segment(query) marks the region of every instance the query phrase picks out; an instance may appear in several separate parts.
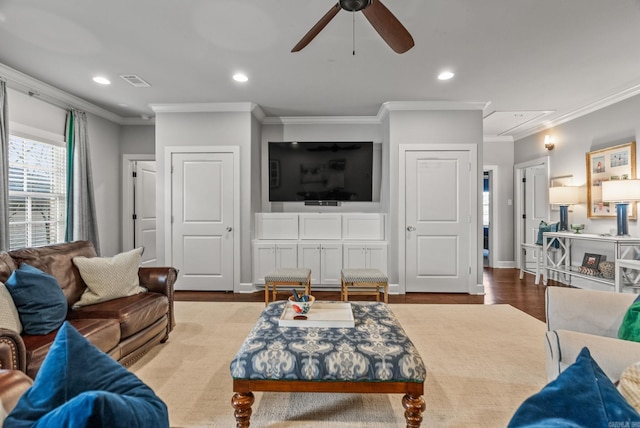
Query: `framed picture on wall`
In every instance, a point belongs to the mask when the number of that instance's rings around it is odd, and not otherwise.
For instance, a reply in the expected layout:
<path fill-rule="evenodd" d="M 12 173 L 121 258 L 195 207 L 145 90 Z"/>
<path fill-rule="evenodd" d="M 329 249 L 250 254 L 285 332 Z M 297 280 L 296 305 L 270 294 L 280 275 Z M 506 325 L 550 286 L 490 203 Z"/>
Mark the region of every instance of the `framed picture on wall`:
<path fill-rule="evenodd" d="M 636 177 L 636 166 L 635 141 L 632 142 L 608 148 L 586 153 L 587 185 L 587 212 L 589 218 L 616 218 L 616 214 L 615 203 L 602 201 L 601 182 L 611 180 L 631 179 Z M 628 207 L 628 212 L 629 218 L 636 219 L 636 203 L 631 203 Z"/>

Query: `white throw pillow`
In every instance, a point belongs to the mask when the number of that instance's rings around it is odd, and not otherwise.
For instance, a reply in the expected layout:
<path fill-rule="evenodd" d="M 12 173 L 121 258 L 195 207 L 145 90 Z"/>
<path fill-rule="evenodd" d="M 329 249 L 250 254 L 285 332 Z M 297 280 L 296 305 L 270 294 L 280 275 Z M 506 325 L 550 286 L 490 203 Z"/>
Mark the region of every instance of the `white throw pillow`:
<path fill-rule="evenodd" d="M 21 334 L 23 329 L 18 312 L 11 295 L 4 284 L 0 281 L 0 327 L 14 331 Z"/>
<path fill-rule="evenodd" d="M 88 286 L 77 303 L 72 306 L 76 308 L 114 299 L 134 295 L 146 291 L 139 283 L 138 270 L 140 264 L 143 247 L 142 247 L 107 258 L 96 257 L 88 258 L 83 256 L 73 257 L 73 262 L 78 269 L 82 278 Z"/>
<path fill-rule="evenodd" d="M 617 388 L 630 405 L 640 412 L 640 362 L 637 362 L 625 368 L 621 375 Z"/>

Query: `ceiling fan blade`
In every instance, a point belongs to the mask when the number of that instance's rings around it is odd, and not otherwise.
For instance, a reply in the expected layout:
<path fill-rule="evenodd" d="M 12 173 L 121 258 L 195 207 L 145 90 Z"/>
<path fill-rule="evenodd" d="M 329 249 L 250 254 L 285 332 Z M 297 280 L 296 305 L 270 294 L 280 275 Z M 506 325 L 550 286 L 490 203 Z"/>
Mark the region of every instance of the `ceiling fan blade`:
<path fill-rule="evenodd" d="M 301 50 L 309 44 L 319 33 L 335 16 L 341 9 L 341 8 L 337 2 L 336 5 L 331 8 L 305 35 L 294 47 L 290 52 L 297 52 Z"/>
<path fill-rule="evenodd" d="M 403 53 L 414 47 L 414 41 L 412 37 L 405 27 L 400 22 L 379 0 L 372 0 L 370 5 L 361 11 L 374 28 L 390 47 L 397 53 Z"/>

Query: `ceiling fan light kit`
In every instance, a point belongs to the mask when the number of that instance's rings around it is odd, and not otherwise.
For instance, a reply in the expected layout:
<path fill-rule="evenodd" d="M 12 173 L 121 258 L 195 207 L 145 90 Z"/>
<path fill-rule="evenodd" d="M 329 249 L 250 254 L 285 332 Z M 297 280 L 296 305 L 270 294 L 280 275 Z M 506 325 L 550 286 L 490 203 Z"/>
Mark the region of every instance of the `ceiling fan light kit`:
<path fill-rule="evenodd" d="M 414 40 L 408 31 L 392 13 L 378 0 L 339 0 L 303 37 L 294 47 L 291 52 L 298 52 L 308 45 L 337 14 L 342 9 L 354 13 L 360 11 L 364 14 L 366 18 L 386 43 L 397 53 L 403 53 L 414 47 Z"/>

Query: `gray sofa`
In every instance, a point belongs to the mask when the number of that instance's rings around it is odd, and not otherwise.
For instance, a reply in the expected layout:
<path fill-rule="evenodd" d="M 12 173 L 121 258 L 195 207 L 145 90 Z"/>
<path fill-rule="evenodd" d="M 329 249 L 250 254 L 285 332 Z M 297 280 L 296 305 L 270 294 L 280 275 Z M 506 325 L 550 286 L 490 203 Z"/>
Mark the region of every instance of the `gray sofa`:
<path fill-rule="evenodd" d="M 546 288 L 546 311 L 547 323 L 546 344 L 546 364 L 548 380 L 552 380 L 574 362 L 583 347 L 589 348 L 590 353 L 610 379 L 614 382 L 618 381 L 623 370 L 633 363 L 640 361 L 640 342 L 636 342 L 618 339 L 618 331 L 626 312 L 638 295 L 632 294 L 552 286 Z"/>

